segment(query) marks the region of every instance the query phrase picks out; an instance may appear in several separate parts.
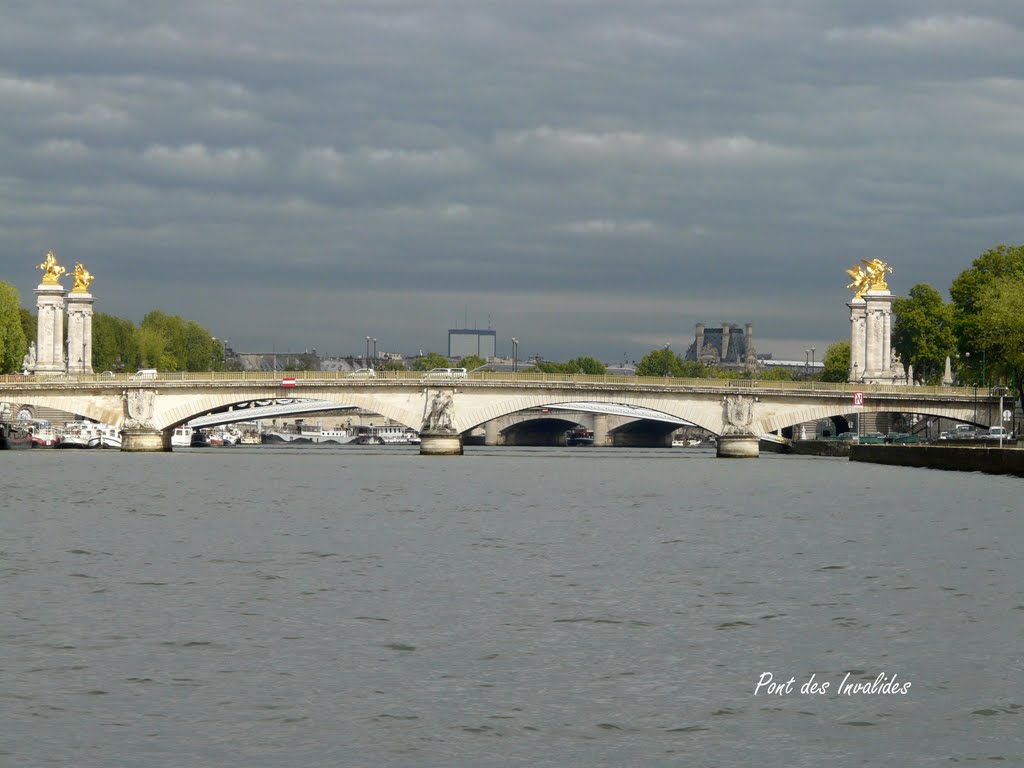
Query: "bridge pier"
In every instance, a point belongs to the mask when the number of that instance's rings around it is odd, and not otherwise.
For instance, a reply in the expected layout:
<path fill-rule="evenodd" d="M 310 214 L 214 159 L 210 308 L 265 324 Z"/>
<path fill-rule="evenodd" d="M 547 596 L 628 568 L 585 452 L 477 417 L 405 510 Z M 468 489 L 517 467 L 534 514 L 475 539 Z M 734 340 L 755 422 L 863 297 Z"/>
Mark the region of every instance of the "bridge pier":
<path fill-rule="evenodd" d="M 421 432 L 420 455 L 460 455 L 464 453 L 463 448 L 462 435 L 458 433 Z"/>
<path fill-rule="evenodd" d="M 485 425 L 485 436 L 484 445 L 489 446 L 494 446 L 503 444 L 500 431 L 496 420 L 490 420 Z"/>
<path fill-rule="evenodd" d="M 759 439 L 757 435 L 735 434 L 718 436 L 716 456 L 720 458 L 759 458 Z"/>
<path fill-rule="evenodd" d="M 609 418 L 607 414 L 594 414 L 593 419 L 593 434 L 594 440 L 593 445 L 597 447 L 610 447 L 614 444 L 609 432 Z"/>
<path fill-rule="evenodd" d="M 136 427 L 134 428 L 124 428 L 121 433 L 122 441 L 121 451 L 126 452 L 165 452 L 171 450 L 171 430 L 164 431 L 157 429 Z"/>

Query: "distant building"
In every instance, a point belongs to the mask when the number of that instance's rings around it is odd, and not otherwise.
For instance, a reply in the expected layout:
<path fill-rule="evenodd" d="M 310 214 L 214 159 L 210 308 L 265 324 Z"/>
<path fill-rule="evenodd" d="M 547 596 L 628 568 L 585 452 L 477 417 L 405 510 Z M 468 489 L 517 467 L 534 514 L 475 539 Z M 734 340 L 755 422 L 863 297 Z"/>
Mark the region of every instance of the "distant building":
<path fill-rule="evenodd" d="M 684 361 L 698 361 L 709 367 L 714 367 L 729 370 L 757 370 L 759 361 L 753 342 L 752 324 L 748 323 L 741 329 L 738 325 L 726 323 L 718 327 L 707 327 L 702 323 L 696 323 L 695 328 L 695 338 L 684 356 Z"/>
<path fill-rule="evenodd" d="M 449 329 L 448 334 L 448 358 L 457 359 L 470 355 L 475 355 L 489 361 L 496 356 L 496 331 L 489 329 L 485 330 L 471 329 Z"/>

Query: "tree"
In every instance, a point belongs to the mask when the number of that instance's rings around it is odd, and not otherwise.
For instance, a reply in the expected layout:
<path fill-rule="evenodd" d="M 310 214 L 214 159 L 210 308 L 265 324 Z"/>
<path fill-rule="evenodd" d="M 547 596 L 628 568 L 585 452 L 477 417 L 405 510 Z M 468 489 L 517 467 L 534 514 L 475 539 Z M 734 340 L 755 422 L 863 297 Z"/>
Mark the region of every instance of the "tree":
<path fill-rule="evenodd" d="M 0 281 L 0 373 L 10 373 L 22 370 L 23 359 L 27 351 L 28 345 L 22 323 L 19 294 L 15 286 L 9 283 Z"/>
<path fill-rule="evenodd" d="M 92 320 L 92 366 L 95 371 L 134 371 L 142 366 L 142 357 L 137 336 L 137 329 L 131 321 L 103 313 L 94 313 Z"/>
<path fill-rule="evenodd" d="M 1014 387 L 1016 399 L 1024 405 L 1024 281 L 1018 277 L 1008 275 L 991 281 L 985 294 L 981 297 L 978 306 L 979 331 L 976 340 L 988 354 L 988 367 L 987 374 L 990 381 L 1006 380 Z"/>
<path fill-rule="evenodd" d="M 19 310 L 21 318 L 21 323 L 26 340 L 26 344 L 37 341 L 37 337 L 38 325 L 37 316 L 27 309 L 22 307 Z"/>
<path fill-rule="evenodd" d="M 908 297 L 896 299 L 893 306 L 895 321 L 893 327 L 893 345 L 901 357 L 903 364 L 913 366 L 915 379 L 933 385 L 939 384 L 944 374 L 946 357 L 956 354 L 956 339 L 953 326 L 953 306 L 945 303 L 938 291 L 928 284 L 918 284 L 910 289 Z"/>
<path fill-rule="evenodd" d="M 984 384 L 989 380 L 989 371 L 1004 372 L 1013 367 L 1003 357 L 1006 347 L 995 344 L 982 316 L 983 304 L 990 316 L 993 311 L 991 301 L 997 281 L 1007 277 L 1011 283 L 1000 285 L 999 294 L 1005 300 L 1012 300 L 1013 290 L 1007 290 L 1012 283 L 1024 284 L 1024 246 L 997 245 L 974 260 L 971 267 L 960 274 L 953 282 L 950 289 L 953 306 L 953 321 L 961 357 L 960 380 L 971 380 Z"/>
<path fill-rule="evenodd" d="M 680 377 L 684 376 L 684 361 L 674 352 L 669 347 L 655 349 L 645 355 L 636 368 L 636 376 L 665 376 Z"/>
<path fill-rule="evenodd" d="M 464 368 L 468 371 L 471 371 L 486 365 L 486 360 L 477 355 L 468 355 L 459 360 L 458 367 Z"/>
<path fill-rule="evenodd" d="M 603 375 L 607 373 L 606 366 L 595 358 L 587 356 L 582 356 L 573 359 L 567 362 L 568 371 L 572 373 L 580 373 L 592 375 Z"/>
<path fill-rule="evenodd" d="M 826 351 L 823 363 L 823 371 L 819 379 L 828 382 L 848 382 L 849 375 L 851 350 L 849 340 L 830 344 Z"/>
<path fill-rule="evenodd" d="M 449 362 L 447 358 L 435 352 L 429 352 L 428 354 L 415 358 L 412 368 L 416 371 L 428 371 L 434 368 L 440 368 L 449 367 Z"/>
<path fill-rule="evenodd" d="M 753 377 L 763 381 L 791 381 L 795 379 L 793 373 L 789 368 L 773 366 L 762 370 L 757 375 Z"/>

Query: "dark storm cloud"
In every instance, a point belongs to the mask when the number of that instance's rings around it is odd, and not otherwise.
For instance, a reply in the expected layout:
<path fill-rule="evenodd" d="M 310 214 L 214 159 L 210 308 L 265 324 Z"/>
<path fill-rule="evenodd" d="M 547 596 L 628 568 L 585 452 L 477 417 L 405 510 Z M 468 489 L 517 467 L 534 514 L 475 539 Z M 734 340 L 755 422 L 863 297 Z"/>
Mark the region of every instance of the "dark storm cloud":
<path fill-rule="evenodd" d="M 979 253 L 998 242 L 1020 242 L 1023 163 L 1018 152 L 1024 101 L 1020 56 L 1024 15 L 1016 3 L 878 2 L 606 2 L 575 0 L 413 3 L 377 0 L 359 3 L 31 3 L 6 11 L 0 29 L 0 224 L 3 273 L 31 304 L 36 264 L 50 247 L 66 262 L 83 261 L 95 275 L 99 309 L 135 319 L 154 307 L 200 320 L 240 348 L 309 348 L 335 353 L 358 352 L 368 332 L 396 351 L 445 348 L 445 328 L 468 321 L 523 340 L 522 353 L 637 358 L 656 344 L 688 345 L 694 322 L 754 322 L 759 349 L 789 356 L 847 335 L 845 268 L 862 257 L 880 256 L 894 264 L 893 290 L 928 281 L 941 289 Z"/>

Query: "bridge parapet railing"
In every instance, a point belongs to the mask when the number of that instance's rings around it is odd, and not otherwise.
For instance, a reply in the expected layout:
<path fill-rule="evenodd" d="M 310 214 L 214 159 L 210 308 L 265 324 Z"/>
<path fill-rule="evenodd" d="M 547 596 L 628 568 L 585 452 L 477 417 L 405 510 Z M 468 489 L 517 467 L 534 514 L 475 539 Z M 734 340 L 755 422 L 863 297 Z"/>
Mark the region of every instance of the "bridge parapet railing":
<path fill-rule="evenodd" d="M 140 379 L 133 373 L 49 374 L 37 375 L 9 374 L 0 376 L 0 384 L 89 383 L 121 383 L 130 385 L 155 384 L 162 382 L 251 382 L 264 384 L 285 379 L 311 383 L 348 383 L 359 385 L 393 382 L 421 382 L 426 386 L 458 386 L 460 382 L 577 384 L 582 385 L 615 385 L 623 389 L 659 387 L 674 389 L 681 388 L 770 392 L 823 392 L 881 394 L 911 396 L 998 397 L 998 389 L 966 387 L 914 386 L 898 384 L 870 384 L 808 380 L 788 380 L 686 378 L 528 372 L 472 372 L 465 378 L 436 378 L 423 371 L 382 371 L 368 377 L 348 371 L 250 371 L 158 372 L 155 378 Z"/>

